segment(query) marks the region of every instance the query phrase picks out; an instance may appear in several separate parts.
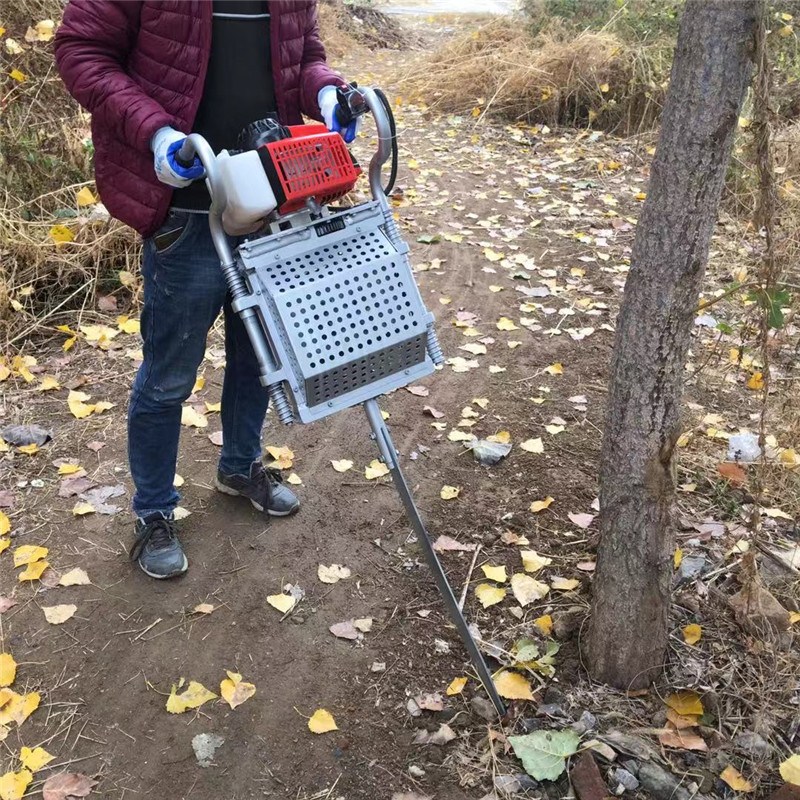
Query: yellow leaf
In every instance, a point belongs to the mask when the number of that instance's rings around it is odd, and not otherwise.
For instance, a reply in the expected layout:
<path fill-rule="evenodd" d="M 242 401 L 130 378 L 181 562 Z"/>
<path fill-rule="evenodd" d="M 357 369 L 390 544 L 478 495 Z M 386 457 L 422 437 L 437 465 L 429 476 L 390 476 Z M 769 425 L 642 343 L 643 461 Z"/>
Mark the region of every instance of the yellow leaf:
<path fill-rule="evenodd" d="M 206 614 L 211 614 L 215 609 L 215 605 L 208 603 L 201 603 L 192 608 L 193 612 L 197 613 Z"/>
<path fill-rule="evenodd" d="M 517 573 L 512 576 L 511 581 L 512 591 L 517 601 L 524 607 L 535 601 L 542 599 L 549 591 L 548 585 L 531 577 L 523 573 Z"/>
<path fill-rule="evenodd" d="M 449 685 L 446 690 L 446 696 L 452 696 L 460 694 L 463 690 L 468 680 L 468 677 L 456 677 Z"/>
<path fill-rule="evenodd" d="M 112 408 L 116 405 L 108 401 L 98 401 L 93 407 L 94 413 L 102 413 Z"/>
<path fill-rule="evenodd" d="M 204 375 L 199 375 L 196 379 L 195 383 L 192 390 L 192 394 L 199 392 L 204 388 L 205 384 L 205 379 Z"/>
<path fill-rule="evenodd" d="M 27 80 L 27 75 L 19 70 L 15 68 L 10 71 L 9 74 L 11 78 L 19 82 L 23 82 Z"/>
<path fill-rule="evenodd" d="M 91 584 L 88 574 L 81 568 L 73 568 L 73 569 L 63 574 L 60 578 L 58 584 L 62 586 L 87 585 Z"/>
<path fill-rule="evenodd" d="M 763 389 L 764 385 L 764 380 L 762 372 L 755 372 L 748 380 L 746 384 L 747 388 L 755 391 Z"/>
<path fill-rule="evenodd" d="M 74 505 L 72 512 L 74 516 L 83 516 L 97 512 L 92 504 L 88 502 L 84 501 L 79 501 Z"/>
<path fill-rule="evenodd" d="M 510 700 L 534 700 L 530 684 L 524 676 L 516 672 L 505 670 L 492 679 L 500 696 Z"/>
<path fill-rule="evenodd" d="M 332 584 L 336 583 L 340 580 L 344 580 L 350 578 L 352 573 L 349 568 L 339 564 L 334 563 L 329 566 L 322 564 L 318 565 L 318 579 L 322 582 L 328 584 Z"/>
<path fill-rule="evenodd" d="M 501 261 L 505 257 L 504 254 L 495 251 L 490 248 L 486 247 L 483 251 L 484 255 L 489 261 L 494 262 Z"/>
<path fill-rule="evenodd" d="M 294 454 L 292 450 L 285 446 L 281 447 L 267 446 L 266 450 L 268 453 L 274 460 L 273 466 L 281 470 L 290 469 L 293 465 Z"/>
<path fill-rule="evenodd" d="M 687 644 L 692 645 L 696 644 L 702 638 L 702 630 L 700 625 L 696 624 L 689 624 L 682 629 L 684 640 Z"/>
<path fill-rule="evenodd" d="M 353 461 L 345 459 L 340 460 L 332 460 L 331 463 L 334 470 L 340 473 L 343 473 L 349 470 L 353 467 Z"/>
<path fill-rule="evenodd" d="M 554 623 L 551 615 L 547 614 L 534 619 L 534 625 L 544 636 L 550 636 L 552 633 Z"/>
<path fill-rule="evenodd" d="M 32 772 L 36 772 L 40 770 L 54 759 L 54 756 L 49 753 L 41 747 L 37 747 L 33 749 L 22 746 L 20 753 L 20 760 L 23 766 Z"/>
<path fill-rule="evenodd" d="M 36 692 L 24 695 L 20 695 L 10 690 L 5 690 L 11 695 L 9 700 L 0 709 L 0 726 L 4 726 L 14 722 L 19 726 L 37 709 L 40 703 L 40 695 Z"/>
<path fill-rule="evenodd" d="M 720 773 L 720 778 L 733 790 L 737 792 L 752 792 L 754 787 L 735 767 L 729 765 Z"/>
<path fill-rule="evenodd" d="M 77 340 L 77 336 L 72 336 L 64 341 L 62 345 L 63 352 L 68 352 L 74 345 Z"/>
<path fill-rule="evenodd" d="M 505 583 L 507 579 L 506 566 L 494 566 L 485 564 L 481 567 L 487 579 L 501 583 Z"/>
<path fill-rule="evenodd" d="M 67 400 L 68 407 L 73 416 L 79 419 L 85 418 L 92 414 L 95 410 L 95 405 L 88 405 L 85 401 L 89 400 L 90 396 L 83 392 L 75 391 L 70 391 Z"/>
<path fill-rule="evenodd" d="M 14 566 L 15 568 L 39 561 L 47 556 L 48 552 L 48 548 L 32 545 L 23 545 L 16 548 L 14 552 Z"/>
<path fill-rule="evenodd" d="M 287 484 L 294 485 L 302 485 L 302 480 L 299 475 L 293 472 L 285 479 Z"/>
<path fill-rule="evenodd" d="M 695 691 L 682 691 L 668 696 L 665 701 L 666 705 L 673 709 L 679 714 L 683 716 L 702 716 L 704 712 L 703 706 L 700 698 Z"/>
<path fill-rule="evenodd" d="M 45 19 L 36 24 L 34 30 L 37 41 L 50 41 L 53 37 L 55 24 L 53 20 L 49 19 Z"/>
<path fill-rule="evenodd" d="M 7 687 L 12 685 L 15 679 L 17 666 L 16 662 L 12 655 L 8 653 L 0 653 L 0 687 Z"/>
<path fill-rule="evenodd" d="M 800 754 L 795 754 L 790 757 L 781 763 L 779 769 L 781 777 L 787 782 L 796 786 L 800 786 Z"/>
<path fill-rule="evenodd" d="M 563 374 L 563 365 L 557 362 L 545 368 L 543 371 L 551 375 L 559 375 Z"/>
<path fill-rule="evenodd" d="M 284 593 L 267 596 L 267 603 L 282 613 L 286 613 L 294 607 L 296 603 L 296 599 L 290 595 Z"/>
<path fill-rule="evenodd" d="M 216 698 L 218 696 L 211 692 L 198 682 L 191 680 L 187 687 L 181 694 L 177 694 L 177 688 L 173 686 L 169 697 L 166 704 L 166 710 L 170 713 L 175 714 L 182 713 L 189 709 L 194 709 L 200 707 L 205 703 Z"/>
<path fill-rule="evenodd" d="M 780 14 L 780 16 L 781 20 L 785 22 L 789 22 L 793 20 L 793 15 L 789 13 L 784 12 Z"/>
<path fill-rule="evenodd" d="M 464 432 L 459 430 L 453 429 L 448 434 L 448 440 L 452 442 L 467 441 L 473 441 L 476 437 L 472 434 Z"/>
<path fill-rule="evenodd" d="M 62 624 L 74 616 L 77 610 L 77 606 L 73 604 L 61 604 L 51 607 L 42 607 L 42 610 L 48 623 L 55 625 Z"/>
<path fill-rule="evenodd" d="M 0 360 L 0 383 L 8 379 L 12 373 L 8 366 L 4 362 Z"/>
<path fill-rule="evenodd" d="M 9 533 L 11 529 L 11 525 L 10 520 L 4 512 L 0 511 L 0 536 L 3 536 Z"/>
<path fill-rule="evenodd" d="M 446 485 L 441 488 L 440 495 L 441 499 L 446 500 L 450 500 L 455 499 L 459 496 L 460 492 L 460 488 Z"/>
<path fill-rule="evenodd" d="M 609 92 L 610 88 L 608 83 L 602 83 L 599 88 L 602 93 L 606 93 Z"/>
<path fill-rule="evenodd" d="M 58 380 L 54 376 L 48 375 L 44 375 L 36 391 L 47 391 L 58 390 L 61 388 Z"/>
<path fill-rule="evenodd" d="M 136 319 L 131 319 L 125 315 L 117 317 L 117 325 L 121 332 L 128 334 L 136 334 L 140 333 L 140 321 Z"/>
<path fill-rule="evenodd" d="M 0 798 L 3 800 L 20 800 L 25 794 L 27 789 L 33 778 L 33 774 L 28 770 L 24 769 L 18 772 L 6 772 L 0 779 Z"/>
<path fill-rule="evenodd" d="M 97 342 L 101 344 L 115 338 L 120 333 L 119 329 L 112 328 L 105 325 L 82 325 L 78 327 L 84 335 L 87 341 L 92 342 Z"/>
<path fill-rule="evenodd" d="M 496 587 L 485 583 L 476 587 L 475 591 L 475 595 L 482 604 L 483 608 L 487 608 L 498 603 L 502 602 L 506 595 L 506 589 L 500 587 Z"/>
<path fill-rule="evenodd" d="M 789 620 L 791 625 L 795 624 L 800 621 L 800 612 L 794 611 L 795 612 L 790 612 L 789 616 Z"/>
<path fill-rule="evenodd" d="M 683 557 L 683 550 L 679 547 L 675 549 L 673 557 L 673 565 L 675 569 L 678 569 L 681 565 Z"/>
<path fill-rule="evenodd" d="M 4 552 L 7 549 L 11 546 L 11 540 L 7 538 L 0 538 L 0 553 Z"/>
<path fill-rule="evenodd" d="M 497 329 L 501 331 L 510 331 L 519 330 L 519 327 L 510 319 L 506 317 L 501 317 L 496 324 Z"/>
<path fill-rule="evenodd" d="M 73 241 L 74 239 L 74 234 L 69 228 L 63 225 L 55 225 L 50 228 L 49 233 L 52 240 L 57 244 L 61 244 Z"/>
<path fill-rule="evenodd" d="M 198 412 L 191 406 L 183 406 L 182 409 L 181 420 L 181 424 L 188 427 L 204 428 L 208 426 L 208 418 L 203 414 Z"/>
<path fill-rule="evenodd" d="M 26 569 L 18 574 L 18 581 L 22 582 L 23 581 L 38 580 L 46 569 L 50 566 L 47 561 L 37 561 L 37 562 L 29 564 Z"/>
<path fill-rule="evenodd" d="M 66 476 L 73 475 L 81 470 L 80 464 L 70 463 L 66 463 L 60 465 L 58 469 L 58 474 L 62 476 Z"/>
<path fill-rule="evenodd" d="M 540 556 L 536 551 L 530 550 L 523 550 L 519 552 L 522 559 L 523 567 L 526 572 L 535 572 L 552 563 L 552 559 L 547 557 Z"/>
<path fill-rule="evenodd" d="M 501 431 L 496 434 L 488 436 L 487 439 L 489 441 L 502 444 L 509 444 L 511 441 L 511 436 L 509 431 Z"/>
<path fill-rule="evenodd" d="M 39 451 L 39 447 L 36 443 L 32 443 L 27 445 L 21 446 L 17 448 L 18 452 L 23 453 L 27 455 L 34 455 Z"/>
<path fill-rule="evenodd" d="M 321 734 L 333 731 L 338 729 L 334 718 L 331 713 L 324 709 L 317 709 L 308 722 L 308 727 L 311 732 L 317 734 Z"/>
<path fill-rule="evenodd" d="M 537 513 L 542 511 L 548 508 L 554 501 L 554 497 L 549 496 L 543 500 L 533 502 L 530 507 L 530 511 Z"/>
<path fill-rule="evenodd" d="M 781 27 L 778 31 L 779 36 L 783 38 L 790 37 L 793 33 L 793 26 L 788 24 Z"/>
<path fill-rule="evenodd" d="M 541 438 L 538 437 L 534 439 L 530 439 L 520 444 L 520 448 L 525 451 L 536 454 L 540 454 L 544 452 L 543 442 Z"/>
<path fill-rule="evenodd" d="M 213 403 L 205 402 L 205 405 L 207 413 L 217 413 L 221 412 L 221 402 Z"/>
<path fill-rule="evenodd" d="M 375 459 L 365 468 L 365 478 L 368 480 L 373 480 L 389 474 L 390 470 L 384 463 L 379 460 Z"/>
<path fill-rule="evenodd" d="M 87 185 L 76 193 L 76 203 L 81 207 L 95 204 L 97 201 L 94 195 Z"/>
<path fill-rule="evenodd" d="M 233 710 L 254 695 L 256 691 L 255 685 L 247 682 L 243 682 L 241 674 L 235 673 L 230 671 L 226 671 L 229 678 L 221 680 L 220 687 L 220 694 Z"/>
<path fill-rule="evenodd" d="M 580 581 L 576 579 L 567 579 L 560 577 L 553 577 L 551 580 L 551 585 L 554 590 L 567 591 L 571 591 L 580 586 Z"/>
<path fill-rule="evenodd" d="M 15 356 L 11 364 L 12 369 L 24 379 L 26 383 L 31 383 L 35 380 L 35 376 L 29 371 L 28 367 L 36 364 L 36 359 L 29 357 L 25 357 Z"/>
<path fill-rule="evenodd" d="M 484 410 L 488 407 L 489 401 L 487 398 L 475 398 L 470 402 Z"/>

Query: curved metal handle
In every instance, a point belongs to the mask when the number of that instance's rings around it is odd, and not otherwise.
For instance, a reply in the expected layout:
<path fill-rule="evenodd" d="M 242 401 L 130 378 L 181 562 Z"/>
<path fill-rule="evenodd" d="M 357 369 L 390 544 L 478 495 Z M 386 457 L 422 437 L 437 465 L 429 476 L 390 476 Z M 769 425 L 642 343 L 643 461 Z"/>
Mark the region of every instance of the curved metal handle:
<path fill-rule="evenodd" d="M 381 176 L 382 168 L 391 156 L 393 138 L 390 121 L 383 103 L 374 90 L 370 88 L 362 88 L 362 92 L 376 123 L 378 135 L 378 149 L 370 162 L 369 171 L 369 180 L 373 199 L 378 200 L 385 197 Z"/>

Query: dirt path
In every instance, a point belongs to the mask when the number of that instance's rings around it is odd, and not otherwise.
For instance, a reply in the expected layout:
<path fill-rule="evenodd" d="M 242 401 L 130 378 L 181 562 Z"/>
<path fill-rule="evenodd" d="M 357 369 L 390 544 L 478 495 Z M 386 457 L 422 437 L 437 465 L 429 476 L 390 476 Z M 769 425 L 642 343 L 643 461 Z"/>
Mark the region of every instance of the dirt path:
<path fill-rule="evenodd" d="M 382 800 L 402 791 L 443 800 L 484 797 L 498 766 L 480 746 L 487 725 L 470 701 L 481 692 L 472 676 L 462 694 L 444 699 L 444 711 L 409 715 L 408 698 L 443 690 L 465 670 L 465 659 L 388 483 L 364 480 L 363 469 L 377 454 L 359 409 L 308 427 L 284 429 L 271 419 L 264 443 L 292 448 L 304 510 L 293 520 L 268 523 L 248 507 L 211 490 L 217 450 L 206 434 L 219 429 L 218 414 L 208 413 L 208 429 L 185 428 L 178 471 L 185 478 L 183 506 L 193 512 L 182 525 L 192 569 L 180 581 L 151 582 L 125 560 L 131 525 L 128 514 L 73 516 L 74 498 L 62 498 L 54 459 L 75 460 L 99 486 L 130 485 L 125 459 L 124 399 L 136 365 L 126 351 L 138 347 L 135 336 L 119 334 L 106 352 L 80 340 L 73 350 L 41 349 L 35 370 L 57 376 L 63 389 L 40 394 L 14 379 L 2 385 L 3 420 L 37 422 L 53 428 L 55 440 L 35 455 L 5 455 L 3 485 L 15 495 L 10 510 L 14 545 L 45 545 L 55 575 L 79 566 L 87 571 L 92 585 L 50 588 L 38 582 L 16 584 L 10 553 L 0 558 L 3 592 L 19 602 L 2 616 L 3 648 L 20 663 L 15 689 L 41 692 L 39 711 L 4 739 L 3 769 L 16 769 L 19 746 L 43 743 L 58 765 L 96 777 L 100 795 L 109 798 L 358 798 Z M 569 522 L 568 513 L 593 514 L 605 374 L 612 339 L 611 312 L 622 286 L 634 212 L 646 176 L 629 147 L 598 136 L 476 125 L 472 119 L 431 118 L 401 101 L 398 110 L 403 146 L 398 213 L 410 242 L 424 297 L 436 314 L 447 356 L 467 359 L 467 372 L 448 366 L 425 382 L 430 396 L 398 392 L 382 402 L 431 532 L 483 547 L 471 585 L 482 583 L 486 561 L 519 571 L 518 551 L 499 535 L 512 530 L 553 559 L 552 575 L 585 583 L 595 534 Z M 510 603 L 483 610 L 470 590 L 467 611 L 487 639 L 530 630 L 533 618 L 585 607 L 578 592 L 553 592 L 524 610 Z M 220 700 L 178 716 L 165 711 L 166 693 L 181 678 L 200 682 L 216 693 L 227 669 L 256 685 L 256 695 L 233 711 Z M 508 430 L 515 447 L 507 460 L 487 470 L 447 434 L 461 430 L 484 437 Z M 347 65 L 350 75 L 391 88 L 402 56 L 383 52 Z M 110 411 L 75 420 L 65 406 L 68 387 L 117 404 Z M 265 599 L 289 583 L 302 587 L 306 597 L 285 620 Z M 218 402 L 223 371 L 214 367 L 216 334 L 197 396 L 201 402 Z M 355 617 L 373 617 L 372 629 L 356 644 L 332 636 L 328 626 Z M 223 737 L 211 767 L 198 767 L 191 740 L 203 732 Z M 444 746 L 412 744 L 418 729 L 436 730 L 446 721 L 460 741 Z M 315 737 L 306 720 L 318 707 L 332 712 L 340 730 Z M 578 671 L 575 649 L 565 634 L 555 687 Z M 40 607 L 72 603 L 78 607 L 74 617 L 59 627 L 47 624 Z M 457 593 L 466 579 L 471 552 L 445 555 Z M 318 564 L 346 564 L 353 576 L 332 586 L 317 580 Z M 355 468 L 341 475 L 330 467 L 333 459 L 351 459 Z M 544 453 L 527 453 L 517 445 L 541 437 Z M 553 508 L 531 514 L 531 502 L 553 496 Z M 444 484 L 461 488 L 457 500 L 439 499 Z M 192 612 L 199 603 L 214 604 L 211 615 Z M 459 349 L 469 344 L 485 347 L 485 356 Z M 130 495 L 108 501 L 125 507 Z M 425 405 L 445 414 L 435 421 Z M 86 444 L 104 442 L 96 454 Z"/>

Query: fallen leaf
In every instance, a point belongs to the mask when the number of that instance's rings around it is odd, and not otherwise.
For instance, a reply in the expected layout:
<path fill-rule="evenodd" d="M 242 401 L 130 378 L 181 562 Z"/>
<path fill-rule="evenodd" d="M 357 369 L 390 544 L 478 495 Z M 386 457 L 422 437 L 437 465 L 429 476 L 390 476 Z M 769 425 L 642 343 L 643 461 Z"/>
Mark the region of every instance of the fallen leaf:
<path fill-rule="evenodd" d="M 361 618 L 355 619 L 353 623 L 356 628 L 363 633 L 366 633 L 371 631 L 373 623 L 373 619 L 370 617 L 365 618 Z"/>
<path fill-rule="evenodd" d="M 5 690 L 11 695 L 9 700 L 0 709 L 0 727 L 15 722 L 19 727 L 38 708 L 41 700 L 39 693 L 32 693 L 20 695 L 10 690 Z"/>
<path fill-rule="evenodd" d="M 568 517 L 574 524 L 583 529 L 589 528 L 595 518 L 595 515 L 584 513 L 568 513 Z"/>
<path fill-rule="evenodd" d="M 360 640 L 361 636 L 359 632 L 356 628 L 353 620 L 350 620 L 342 622 L 329 626 L 329 631 L 338 638 L 354 641 Z"/>
<path fill-rule="evenodd" d="M 554 731 L 538 730 L 523 736 L 509 736 L 508 740 L 515 754 L 522 762 L 524 768 L 530 776 L 539 781 L 555 781 L 566 769 L 566 759 L 577 752 L 580 742 L 578 734 L 570 730 Z"/>
<path fill-rule="evenodd" d="M 11 540 L 8 538 L 0 538 L 0 553 L 4 552 L 6 549 L 10 548 L 11 544 Z"/>
<path fill-rule="evenodd" d="M 523 550 L 519 552 L 522 559 L 523 567 L 526 572 L 536 572 L 552 563 L 552 558 L 540 556 L 536 551 L 530 550 Z"/>
<path fill-rule="evenodd" d="M 338 564 L 332 564 L 328 566 L 320 564 L 318 568 L 318 577 L 321 582 L 328 584 L 332 584 L 336 583 L 340 580 L 349 578 L 351 575 L 351 569 Z"/>
<path fill-rule="evenodd" d="M 658 737 L 659 741 L 663 746 L 667 747 L 697 751 L 707 751 L 708 748 L 701 736 L 688 730 L 663 730 Z"/>
<path fill-rule="evenodd" d="M 442 695 L 438 693 L 427 693 L 414 698 L 414 701 L 420 709 L 436 712 L 442 711 L 444 707 Z"/>
<path fill-rule="evenodd" d="M 526 440 L 520 444 L 520 448 L 525 451 L 536 454 L 540 454 L 544 452 L 543 441 L 539 436 L 538 438 Z"/>
<path fill-rule="evenodd" d="M 375 458 L 365 469 L 365 478 L 368 480 L 373 480 L 387 475 L 390 471 L 386 464 Z"/>
<path fill-rule="evenodd" d="M 83 471 L 79 464 L 73 463 L 64 463 L 59 466 L 58 471 L 58 475 L 65 476 L 74 475 L 77 473 Z"/>
<path fill-rule="evenodd" d="M 37 747 L 33 749 L 23 746 L 20 752 L 20 760 L 23 766 L 34 774 L 56 758 L 41 747 Z"/>
<path fill-rule="evenodd" d="M 294 485 L 302 485 L 302 479 L 295 473 L 293 472 L 285 479 L 287 484 Z"/>
<path fill-rule="evenodd" d="M 208 603 L 200 603 L 193 608 L 193 612 L 198 613 L 206 614 L 210 614 L 214 611 L 216 607 L 212 604 Z"/>
<path fill-rule="evenodd" d="M 331 463 L 334 470 L 340 473 L 344 473 L 352 468 L 354 464 L 353 461 L 344 459 L 346 460 L 332 460 Z"/>
<path fill-rule="evenodd" d="M 7 611 L 18 604 L 18 601 L 13 598 L 6 597 L 0 596 L 0 613 L 3 613 Z"/>
<path fill-rule="evenodd" d="M 48 555 L 48 548 L 32 545 L 23 545 L 15 549 L 13 559 L 15 568 L 25 565 L 28 565 L 43 559 Z"/>
<path fill-rule="evenodd" d="M 454 442 L 470 442 L 476 439 L 475 435 L 459 430 L 454 429 L 449 432 L 448 437 L 447 437 L 449 441 Z"/>
<path fill-rule="evenodd" d="M 206 409 L 206 413 L 221 413 L 221 402 L 212 403 L 212 402 L 205 401 L 204 404 Z"/>
<path fill-rule="evenodd" d="M 747 476 L 743 468 L 736 463 L 732 462 L 721 462 L 717 467 L 719 473 L 722 477 L 727 479 L 733 486 L 741 486 L 747 481 Z"/>
<path fill-rule="evenodd" d="M 686 716 L 702 716 L 704 712 L 703 706 L 700 698 L 695 691 L 684 691 L 669 695 L 665 700 L 666 705 L 674 710 L 679 714 Z"/>
<path fill-rule="evenodd" d="M 734 792 L 752 792 L 754 788 L 753 784 L 749 781 L 732 765 L 728 765 L 720 775 L 720 779 L 724 781 Z"/>
<path fill-rule="evenodd" d="M 484 564 L 481 568 L 484 574 L 487 579 L 501 583 L 506 582 L 507 578 L 506 569 L 504 565 L 498 566 L 488 565 Z"/>
<path fill-rule="evenodd" d="M 183 406 L 181 414 L 181 424 L 188 427 L 204 428 L 208 426 L 208 418 L 191 406 Z"/>
<path fill-rule="evenodd" d="M 556 576 L 551 578 L 551 586 L 554 590 L 565 591 L 572 591 L 580 586 L 580 581 L 577 579 L 565 579 L 565 578 Z"/>
<path fill-rule="evenodd" d="M 413 740 L 414 744 L 426 744 L 442 746 L 455 739 L 456 735 L 450 726 L 445 723 L 441 723 L 437 732 L 431 733 L 424 729 L 417 731 Z"/>
<path fill-rule="evenodd" d="M 692 645 L 696 644 L 702 638 L 702 630 L 700 625 L 696 624 L 689 624 L 682 629 L 684 640 L 687 644 Z"/>
<path fill-rule="evenodd" d="M 291 449 L 285 446 L 280 447 L 268 446 L 265 449 L 269 455 L 273 458 L 274 462 L 271 466 L 281 470 L 285 470 L 289 469 L 293 466 L 293 462 L 295 455 Z"/>
<path fill-rule="evenodd" d="M 779 770 L 781 776 L 786 782 L 795 786 L 800 786 L 800 754 L 794 754 L 780 764 Z"/>
<path fill-rule="evenodd" d="M 218 447 L 222 447 L 223 443 L 223 435 L 222 431 L 215 431 L 208 435 L 209 441 L 214 445 Z"/>
<path fill-rule="evenodd" d="M 526 606 L 533 602 L 541 599 L 548 594 L 549 590 L 548 585 L 535 579 L 530 576 L 523 573 L 515 573 L 511 579 L 511 586 L 513 594 L 522 607 Z"/>
<path fill-rule="evenodd" d="M 468 677 L 457 677 L 449 684 L 446 690 L 446 696 L 453 696 L 461 693 L 465 687 L 468 680 Z"/>
<path fill-rule="evenodd" d="M 64 623 L 71 618 L 77 612 L 77 606 L 73 604 L 61 604 L 56 606 L 48 607 L 42 606 L 42 610 L 48 623 L 56 625 Z"/>
<path fill-rule="evenodd" d="M 479 584 L 475 589 L 475 595 L 481 603 L 483 608 L 487 608 L 498 603 L 502 602 L 506 595 L 506 589 L 488 584 Z"/>
<path fill-rule="evenodd" d="M 751 390 L 756 391 L 760 390 L 764 388 L 764 378 L 762 372 L 758 371 L 753 373 L 746 383 L 747 388 Z"/>
<path fill-rule="evenodd" d="M 512 700 L 532 700 L 534 699 L 530 683 L 524 676 L 519 673 L 507 670 L 504 670 L 492 679 L 496 688 L 501 697 Z"/>
<path fill-rule="evenodd" d="M 484 410 L 488 407 L 489 402 L 488 398 L 475 398 L 471 400 L 471 404 L 477 405 L 479 407 Z"/>
<path fill-rule="evenodd" d="M 0 798 L 3 800 L 20 800 L 25 794 L 27 789 L 33 778 L 32 774 L 28 769 L 24 769 L 18 772 L 8 772 L 0 777 Z"/>
<path fill-rule="evenodd" d="M 331 713 L 324 709 L 317 709 L 308 721 L 308 727 L 311 732 L 317 734 L 322 734 L 336 730 L 338 730 L 335 720 Z"/>
<path fill-rule="evenodd" d="M 459 496 L 460 492 L 460 488 L 452 486 L 444 485 L 440 491 L 440 496 L 442 500 L 451 500 L 455 499 Z"/>
<path fill-rule="evenodd" d="M 668 708 L 666 714 L 667 718 L 674 728 L 680 730 L 695 727 L 699 724 L 700 716 L 686 716 L 679 714 L 672 708 Z"/>
<path fill-rule="evenodd" d="M 177 687 L 173 686 L 169 697 L 166 703 L 166 710 L 173 714 L 182 713 L 189 709 L 194 709 L 199 707 L 205 703 L 216 698 L 218 696 L 211 692 L 198 682 L 191 680 L 187 687 L 181 694 L 177 694 Z"/>
<path fill-rule="evenodd" d="M 267 599 L 268 604 L 275 608 L 283 614 L 287 613 L 293 609 L 297 601 L 295 597 L 282 593 L 268 596 Z"/>
<path fill-rule="evenodd" d="M 11 686 L 15 680 L 17 667 L 17 663 L 11 654 L 7 653 L 0 653 L 0 688 Z"/>
<path fill-rule="evenodd" d="M 221 680 L 220 687 L 220 695 L 229 705 L 233 710 L 237 707 L 253 696 L 256 692 L 256 688 L 254 684 L 243 681 L 241 674 L 225 670 L 229 678 Z"/>
<path fill-rule="evenodd" d="M 36 391 L 43 391 L 41 392 L 58 390 L 61 388 L 58 380 L 54 376 L 48 375 L 44 375 Z"/>
<path fill-rule="evenodd" d="M 4 512 L 0 511 L 0 537 L 9 533 L 11 529 L 11 525 L 10 520 Z"/>
<path fill-rule="evenodd" d="M 554 501 L 554 497 L 549 496 L 543 500 L 533 502 L 530 507 L 530 511 L 537 513 L 542 511 L 548 508 Z"/>
<path fill-rule="evenodd" d="M 84 501 L 80 501 L 75 504 L 72 510 L 73 516 L 85 516 L 91 514 L 96 513 L 96 509 L 94 507 L 91 503 Z"/>
<path fill-rule="evenodd" d="M 88 796 L 93 788 L 98 782 L 85 775 L 74 773 L 62 773 L 47 779 L 42 788 L 43 794 L 43 800 L 69 800 L 73 798 L 82 798 Z"/>
<path fill-rule="evenodd" d="M 534 625 L 543 635 L 548 636 L 552 634 L 554 622 L 551 615 L 547 614 L 534 619 Z"/>
<path fill-rule="evenodd" d="M 446 535 L 440 535 L 433 544 L 433 549 L 438 552 L 451 551 L 472 551 L 476 549 L 476 544 L 463 544 Z"/>
<path fill-rule="evenodd" d="M 407 391 L 413 395 L 421 397 L 429 397 L 430 391 L 427 387 L 419 385 L 412 385 L 405 387 L 406 391 Z"/>
<path fill-rule="evenodd" d="M 38 580 L 49 566 L 48 561 L 38 561 L 27 565 L 26 569 L 18 574 L 18 581 L 22 582 L 27 581 Z"/>
<path fill-rule="evenodd" d="M 497 329 L 501 331 L 512 331 L 519 330 L 519 326 L 518 326 L 510 319 L 506 317 L 501 317 L 496 324 Z"/>
<path fill-rule="evenodd" d="M 559 375 L 563 374 L 563 365 L 557 362 L 545 368 L 543 371 L 551 375 Z"/>

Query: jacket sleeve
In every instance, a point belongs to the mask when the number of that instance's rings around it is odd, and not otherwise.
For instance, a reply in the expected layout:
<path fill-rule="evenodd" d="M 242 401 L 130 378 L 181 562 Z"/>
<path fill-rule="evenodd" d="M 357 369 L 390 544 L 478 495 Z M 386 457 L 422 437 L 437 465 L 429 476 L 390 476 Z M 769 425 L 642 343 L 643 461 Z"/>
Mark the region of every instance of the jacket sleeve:
<path fill-rule="evenodd" d="M 301 65 L 300 84 L 300 95 L 301 111 L 307 116 L 317 120 L 322 120 L 322 116 L 317 99 L 318 93 L 324 86 L 331 85 L 339 86 L 345 83 L 342 76 L 329 67 L 326 61 L 325 49 L 320 36 L 317 8 L 317 0 L 310 3 L 304 37 L 303 53 Z"/>
<path fill-rule="evenodd" d="M 149 150 L 150 140 L 155 131 L 164 126 L 175 126 L 177 122 L 126 73 L 125 66 L 138 32 L 142 0 L 70 0 L 55 38 L 55 58 L 59 72 L 70 94 L 105 128 L 114 132 L 118 138 L 139 150 Z"/>

